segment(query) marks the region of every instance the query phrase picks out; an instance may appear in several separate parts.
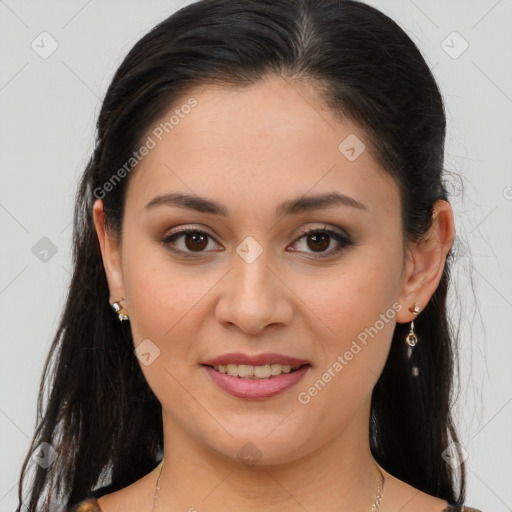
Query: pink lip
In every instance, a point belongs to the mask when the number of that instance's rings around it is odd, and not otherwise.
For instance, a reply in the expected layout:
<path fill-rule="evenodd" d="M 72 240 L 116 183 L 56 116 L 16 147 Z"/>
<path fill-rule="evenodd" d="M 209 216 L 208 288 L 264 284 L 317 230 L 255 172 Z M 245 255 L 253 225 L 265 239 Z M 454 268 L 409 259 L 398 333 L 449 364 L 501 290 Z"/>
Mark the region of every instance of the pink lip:
<path fill-rule="evenodd" d="M 248 355 L 241 353 L 228 353 L 203 362 L 202 365 L 215 366 L 231 364 L 240 364 L 256 366 L 277 363 L 275 364 L 288 365 L 292 367 L 299 367 L 306 364 L 311 364 L 307 361 L 298 359 L 293 357 L 272 353 L 265 353 L 257 355 Z"/>
<path fill-rule="evenodd" d="M 297 370 L 289 373 L 266 379 L 252 379 L 242 378 L 222 373 L 209 366 L 203 366 L 214 382 L 222 389 L 228 393 L 236 397 L 250 399 L 263 399 L 272 397 L 289 389 L 300 381 L 311 367 L 308 363 Z"/>

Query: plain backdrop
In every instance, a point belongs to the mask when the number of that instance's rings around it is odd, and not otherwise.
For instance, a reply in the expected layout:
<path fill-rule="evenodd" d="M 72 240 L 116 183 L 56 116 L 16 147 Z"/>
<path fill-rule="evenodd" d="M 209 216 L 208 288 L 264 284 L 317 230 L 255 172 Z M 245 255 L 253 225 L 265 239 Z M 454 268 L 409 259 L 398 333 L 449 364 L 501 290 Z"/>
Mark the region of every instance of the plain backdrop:
<path fill-rule="evenodd" d="M 0 320 L 1 324 L 0 391 L 0 511 L 15 511 L 18 474 L 35 425 L 36 400 L 43 364 L 63 306 L 71 268 L 70 251 L 73 202 L 77 182 L 93 147 L 95 124 L 103 96 L 116 68 L 133 44 L 154 25 L 188 2 L 162 1 L 40 1 L 0 0 L 0 229 Z M 454 270 L 455 286 L 451 294 L 452 316 L 461 322 L 461 387 L 456 410 L 463 448 L 467 451 L 468 479 L 467 504 L 489 512 L 512 511 L 512 280 L 512 32 L 512 2 L 508 0 L 388 0 L 369 2 L 397 21 L 417 44 L 433 70 L 445 100 L 448 128 L 445 166 L 452 174 L 449 181 L 456 218 L 458 254 Z"/>

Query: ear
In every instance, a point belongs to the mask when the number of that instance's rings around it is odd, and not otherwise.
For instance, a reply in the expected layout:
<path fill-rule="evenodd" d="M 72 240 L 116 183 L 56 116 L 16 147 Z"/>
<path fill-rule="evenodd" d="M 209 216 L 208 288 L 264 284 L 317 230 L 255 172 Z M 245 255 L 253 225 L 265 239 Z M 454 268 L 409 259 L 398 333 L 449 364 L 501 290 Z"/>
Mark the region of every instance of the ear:
<path fill-rule="evenodd" d="M 402 288 L 399 301 L 402 306 L 401 311 L 397 313 L 397 322 L 402 323 L 410 322 L 415 317 L 409 310 L 416 302 L 420 308 L 420 315 L 437 288 L 442 276 L 447 256 L 453 243 L 455 235 L 453 210 L 450 204 L 444 200 L 438 200 L 434 205 L 431 227 L 423 240 L 409 243 L 406 249 L 406 258 L 402 280 Z"/>
<path fill-rule="evenodd" d="M 121 257 L 120 244 L 118 238 L 114 237 L 109 233 L 105 223 L 105 218 L 102 200 L 98 199 L 94 202 L 93 212 L 93 216 L 96 230 L 100 245 L 103 263 L 108 283 L 110 295 L 110 304 L 125 297 L 124 290 L 123 277 L 121 263 Z"/>

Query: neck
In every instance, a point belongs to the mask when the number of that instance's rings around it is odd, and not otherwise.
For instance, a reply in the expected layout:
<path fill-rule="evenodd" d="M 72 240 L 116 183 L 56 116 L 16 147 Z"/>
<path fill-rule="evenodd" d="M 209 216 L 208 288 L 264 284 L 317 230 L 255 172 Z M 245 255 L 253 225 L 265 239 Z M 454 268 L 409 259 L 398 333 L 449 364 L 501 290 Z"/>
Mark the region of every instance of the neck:
<path fill-rule="evenodd" d="M 381 473 L 370 452 L 368 436 L 368 421 L 353 421 L 338 436 L 319 445 L 318 439 L 314 450 L 302 450 L 303 456 L 297 456 L 297 452 L 280 457 L 280 463 L 264 455 L 271 452 L 272 446 L 267 436 L 252 442 L 236 442 L 248 452 L 253 451 L 255 463 L 244 462 L 236 449 L 231 456 L 222 455 L 207 446 L 199 444 L 164 416 L 164 457 L 162 471 L 158 467 L 154 475 L 160 474 L 158 497 L 158 512 L 166 512 L 180 509 L 193 511 L 207 508 L 209 512 L 225 511 L 227 502 L 230 509 L 240 509 L 245 511 L 290 512 L 300 510 L 318 510 L 319 504 L 324 512 L 344 510 L 371 512 L 381 480 Z M 282 454 L 284 448 L 275 446 Z"/>

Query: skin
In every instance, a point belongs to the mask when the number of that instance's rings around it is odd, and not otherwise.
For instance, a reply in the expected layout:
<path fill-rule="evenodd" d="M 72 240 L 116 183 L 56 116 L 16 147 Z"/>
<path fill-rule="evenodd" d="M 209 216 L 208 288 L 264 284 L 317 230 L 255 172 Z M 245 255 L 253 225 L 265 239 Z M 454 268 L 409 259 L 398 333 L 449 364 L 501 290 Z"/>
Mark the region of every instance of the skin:
<path fill-rule="evenodd" d="M 245 88 L 213 85 L 192 89 L 179 105 L 194 97 L 198 104 L 141 162 L 129 177 L 121 241 L 105 228 L 102 200 L 94 204 L 94 219 L 113 303 L 123 297 L 122 308 L 129 315 L 135 346 L 149 338 L 161 352 L 149 366 L 141 365 L 145 378 L 163 406 L 164 466 L 160 482 L 158 511 L 197 510 L 212 512 L 231 510 L 278 512 L 306 511 L 370 511 L 379 479 L 378 467 L 370 452 L 368 434 L 371 393 L 389 353 L 395 322 L 408 323 L 414 317 L 407 309 L 417 302 L 423 310 L 437 287 L 454 237 L 453 211 L 447 201 L 436 202 L 432 228 L 425 242 L 403 242 L 398 185 L 378 165 L 368 149 L 352 162 L 338 150 L 339 143 L 353 133 L 364 143 L 366 136 L 353 122 L 336 118 L 310 84 L 271 77 Z M 236 351 L 248 353 L 277 352 L 308 360 L 313 366 L 298 385 L 274 398 L 248 401 L 228 395 L 214 384 L 200 363 L 213 356 Z M 418 491 L 382 470 L 386 479 L 380 512 L 442 511 L 447 502 Z M 375 324 L 397 302 L 401 309 L 323 389 L 306 404 L 299 403 L 297 393 L 310 388 L 365 329 Z M 158 468 L 131 486 L 98 499 L 103 512 L 151 510 Z M 295 215 L 276 216 L 276 206 L 285 200 L 334 191 L 345 194 L 368 206 L 365 210 L 342 205 Z M 156 195 L 173 192 L 193 194 L 220 202 L 231 212 L 225 217 L 164 205 L 147 212 L 145 205 Z M 206 231 L 210 236 L 199 251 L 183 236 L 173 241 L 176 247 L 199 256 L 187 258 L 171 253 L 160 240 L 181 226 Z M 298 230 L 326 227 L 349 234 L 354 244 L 344 247 L 331 237 L 325 247 Z M 264 252 L 249 264 L 235 250 L 248 235 L 255 239 Z M 245 465 L 236 454 L 247 442 L 257 447 L 260 457 L 254 465 Z M 317 256 L 340 248 L 341 252 L 322 259 Z"/>

